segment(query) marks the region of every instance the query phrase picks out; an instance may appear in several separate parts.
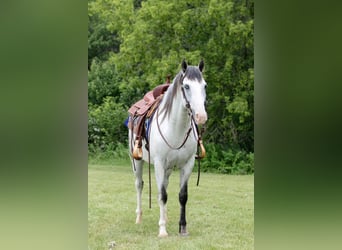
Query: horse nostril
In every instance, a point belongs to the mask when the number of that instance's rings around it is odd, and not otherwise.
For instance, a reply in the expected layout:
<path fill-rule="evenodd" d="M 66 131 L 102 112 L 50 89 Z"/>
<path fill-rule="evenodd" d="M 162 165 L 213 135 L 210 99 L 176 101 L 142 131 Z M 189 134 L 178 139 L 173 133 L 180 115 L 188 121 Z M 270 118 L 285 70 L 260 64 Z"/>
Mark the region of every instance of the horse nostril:
<path fill-rule="evenodd" d="M 196 114 L 195 115 L 195 120 L 197 124 L 204 124 L 206 122 L 207 118 L 206 114 L 202 114 L 198 113 Z"/>

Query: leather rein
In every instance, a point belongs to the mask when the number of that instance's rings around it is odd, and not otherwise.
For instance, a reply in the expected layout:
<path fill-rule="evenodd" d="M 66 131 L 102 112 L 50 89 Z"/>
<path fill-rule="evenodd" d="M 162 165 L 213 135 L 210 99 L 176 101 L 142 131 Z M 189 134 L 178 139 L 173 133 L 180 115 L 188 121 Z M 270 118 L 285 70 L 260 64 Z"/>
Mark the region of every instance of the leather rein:
<path fill-rule="evenodd" d="M 181 80 L 181 88 L 184 100 L 186 101 L 186 107 L 188 111 L 188 115 L 191 117 L 190 126 L 184 137 L 184 139 L 180 146 L 176 147 L 172 146 L 167 140 L 163 134 L 160 128 L 160 125 L 158 121 L 159 119 L 159 107 L 161 106 L 158 106 L 157 111 L 156 122 L 159 133 L 164 141 L 167 145 L 170 148 L 174 150 L 178 150 L 183 147 L 187 140 L 188 140 L 191 130 L 193 129 L 194 123 L 193 112 L 192 114 L 191 106 L 185 94 L 183 84 L 183 80 L 185 76 L 185 74 L 181 77 L 180 82 Z M 198 137 L 199 137 L 198 130 L 196 126 L 197 136 Z"/>
<path fill-rule="evenodd" d="M 159 133 L 164 141 L 170 149 L 177 150 L 183 147 L 187 140 L 188 140 L 191 130 L 193 130 L 194 134 L 194 138 L 196 138 L 197 133 L 197 154 L 195 158 L 196 159 L 198 160 L 198 171 L 197 182 L 197 186 L 199 185 L 200 173 L 200 160 L 205 157 L 206 151 L 205 153 L 205 148 L 204 148 L 201 136 L 204 131 L 203 127 L 200 134 L 198 127 L 198 126 L 195 125 L 195 129 L 193 129 L 195 123 L 193 115 L 191 108 L 191 106 L 185 94 L 183 84 L 183 80 L 185 76 L 185 73 L 181 78 L 181 88 L 184 100 L 186 101 L 186 107 L 188 111 L 188 114 L 191 118 L 190 122 L 190 126 L 188 130 L 185 135 L 183 142 L 177 147 L 172 146 L 166 139 L 162 132 L 160 128 L 160 125 L 158 121 L 159 119 L 159 107 L 158 105 L 157 111 L 156 122 Z M 196 129 L 196 134 L 194 133 Z M 200 148 L 201 150 L 201 155 L 200 152 Z"/>
<path fill-rule="evenodd" d="M 190 127 L 187 132 L 183 141 L 180 146 L 176 147 L 171 146 L 161 131 L 159 121 L 158 123 L 159 115 L 159 109 L 160 105 L 158 105 L 156 117 L 156 121 L 158 129 L 159 132 L 162 138 L 167 145 L 169 147 L 174 150 L 178 150 L 178 149 L 182 148 L 188 139 L 191 131 L 192 130 L 197 132 L 197 154 L 195 158 L 198 160 L 198 167 L 197 186 L 199 185 L 200 175 L 200 159 L 201 159 L 206 156 L 205 155 L 205 150 L 203 146 L 201 135 L 204 131 L 202 127 L 202 130 L 200 134 L 197 126 L 195 126 L 195 131 L 193 127 L 195 123 L 193 116 L 193 113 L 192 113 L 190 104 L 186 97 L 183 86 L 183 81 L 185 74 L 184 74 L 181 79 L 181 88 L 184 100 L 186 101 L 186 107 L 188 111 L 188 115 L 191 116 Z M 149 208 L 151 208 L 151 172 L 150 155 L 149 144 L 148 146 L 148 154 L 149 176 Z M 200 153 L 199 149 L 201 149 L 201 156 L 200 156 L 199 152 Z M 150 126 L 149 129 L 150 131 L 152 126 Z M 194 133 L 194 135 L 196 139 L 195 132 Z M 149 137 L 151 133 L 148 133 Z M 150 141 L 150 138 L 147 140 Z M 134 165 L 134 160 L 133 163 Z"/>

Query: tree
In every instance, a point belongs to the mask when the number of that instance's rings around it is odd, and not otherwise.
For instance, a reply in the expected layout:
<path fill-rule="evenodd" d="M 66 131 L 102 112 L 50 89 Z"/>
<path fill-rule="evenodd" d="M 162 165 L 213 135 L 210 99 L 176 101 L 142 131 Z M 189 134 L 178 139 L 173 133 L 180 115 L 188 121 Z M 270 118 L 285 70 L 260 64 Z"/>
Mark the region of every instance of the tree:
<path fill-rule="evenodd" d="M 254 26 L 254 1 L 226 0 L 192 0 L 188 1 L 172 0 L 167 1 L 153 0 L 145 1 L 93 0 L 89 5 L 92 27 L 100 27 L 89 36 L 93 45 L 97 39 L 104 46 L 99 50 L 104 52 L 105 57 L 100 57 L 100 62 L 95 59 L 89 73 L 89 99 L 91 103 L 98 105 L 108 96 L 115 96 L 113 101 L 125 108 L 139 99 L 149 90 L 165 81 L 165 77 L 169 74 L 175 75 L 180 69 L 180 62 L 184 58 L 191 64 L 197 64 L 202 57 L 205 62 L 204 76 L 208 84 L 207 95 L 207 109 L 209 117 L 205 141 L 212 144 L 218 150 L 225 151 L 232 150 L 254 152 L 254 53 L 253 48 Z M 115 50 L 106 51 L 106 45 L 111 38 L 119 48 Z M 99 39 L 97 34 L 111 34 Z M 237 159 L 241 158 L 248 153 L 241 153 Z M 101 53 L 94 50 L 95 55 Z"/>

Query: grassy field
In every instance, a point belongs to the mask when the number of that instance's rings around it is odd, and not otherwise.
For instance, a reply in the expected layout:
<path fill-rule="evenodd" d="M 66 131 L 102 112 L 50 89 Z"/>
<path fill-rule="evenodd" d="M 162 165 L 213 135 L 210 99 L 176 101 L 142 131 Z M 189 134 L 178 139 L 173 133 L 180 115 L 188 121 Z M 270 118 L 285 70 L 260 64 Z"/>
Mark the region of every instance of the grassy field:
<path fill-rule="evenodd" d="M 130 165 L 126 162 L 117 162 L 112 165 L 89 165 L 88 176 L 88 244 L 90 250 L 101 249 L 108 249 L 108 243 L 112 241 L 116 242 L 114 249 L 219 249 L 254 249 L 254 176 L 232 176 L 215 174 L 201 173 L 200 186 L 196 186 L 197 176 L 194 172 L 190 179 L 188 188 L 189 196 L 187 207 L 187 220 L 189 236 L 183 237 L 178 236 L 179 206 L 178 198 L 179 186 L 179 174 L 177 170 L 172 173 L 168 189 L 168 237 L 161 239 L 157 238 L 158 232 L 159 208 L 157 201 L 157 195 L 154 172 L 152 178 L 152 209 L 148 209 L 148 170 L 146 165 L 144 173 L 145 187 L 143 193 L 143 224 L 135 225 L 136 194 L 134 184 L 134 177 Z"/>

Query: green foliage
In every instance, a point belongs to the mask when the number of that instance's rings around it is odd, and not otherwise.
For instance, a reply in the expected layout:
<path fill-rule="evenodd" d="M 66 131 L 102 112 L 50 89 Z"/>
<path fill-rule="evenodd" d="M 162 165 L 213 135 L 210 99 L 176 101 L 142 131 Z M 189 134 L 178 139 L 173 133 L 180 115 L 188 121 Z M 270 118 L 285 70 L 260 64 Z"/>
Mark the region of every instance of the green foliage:
<path fill-rule="evenodd" d="M 95 59 L 99 59 L 103 61 L 107 60 L 109 56 L 109 52 L 118 52 L 120 43 L 118 35 L 116 31 L 110 31 L 106 26 L 106 24 L 98 15 L 94 14 L 93 15 L 89 14 L 88 17 L 88 69 L 90 69 L 92 61 Z"/>
<path fill-rule="evenodd" d="M 91 144 L 89 145 L 88 162 L 91 164 L 112 164 L 114 160 L 115 161 L 120 160 L 118 159 L 123 160 L 128 163 L 129 158 L 128 149 L 127 145 L 119 142 L 117 144 L 111 143 L 107 144 L 106 143 L 102 149 Z"/>
<path fill-rule="evenodd" d="M 108 144 L 125 143 L 127 132 L 123 126 L 114 129 L 113 125 L 121 126 L 127 113 L 127 108 L 142 97 L 147 91 L 164 82 L 168 74 L 175 76 L 180 69 L 180 62 L 184 58 L 192 65 L 197 64 L 202 57 L 205 62 L 204 76 L 208 84 L 207 93 L 207 110 L 209 119 L 203 141 L 209 146 L 207 168 L 212 168 L 227 173 L 252 173 L 252 157 L 254 150 L 254 53 L 253 47 L 254 29 L 254 1 L 212 0 L 200 1 L 196 0 L 184 1 L 174 0 L 166 1 L 154 0 L 144 1 L 130 0 L 126 1 L 114 0 L 93 0 L 88 3 L 89 12 L 89 59 L 91 67 L 89 73 L 89 92 L 88 96 L 90 116 L 89 143 L 94 146 L 104 148 Z M 120 124 L 118 112 L 124 112 L 119 116 L 123 119 Z M 111 123 L 107 119 L 117 119 Z M 109 106 L 107 97 L 111 97 Z"/>
<path fill-rule="evenodd" d="M 119 79 L 117 74 L 115 70 L 115 65 L 110 61 L 102 62 L 98 60 L 94 60 L 91 66 L 91 70 L 88 73 L 88 100 L 90 104 L 101 105 L 103 101 L 107 96 L 111 97 L 115 97 L 116 100 L 120 94 L 119 85 Z"/>
<path fill-rule="evenodd" d="M 254 153 L 250 152 L 248 153 L 244 151 L 231 149 L 225 150 L 221 147 L 214 144 L 206 144 L 207 157 L 202 160 L 201 165 L 201 169 L 205 172 L 214 172 L 228 174 L 254 174 Z"/>
<path fill-rule="evenodd" d="M 116 103 L 114 97 L 106 97 L 102 105 L 98 106 L 94 105 L 89 105 L 88 110 L 88 144 L 93 144 L 93 147 L 102 149 L 103 150 L 107 149 L 107 145 L 116 145 L 120 142 L 125 142 L 128 134 L 127 129 L 124 125 L 124 121 L 127 117 L 127 110 L 121 103 Z"/>

